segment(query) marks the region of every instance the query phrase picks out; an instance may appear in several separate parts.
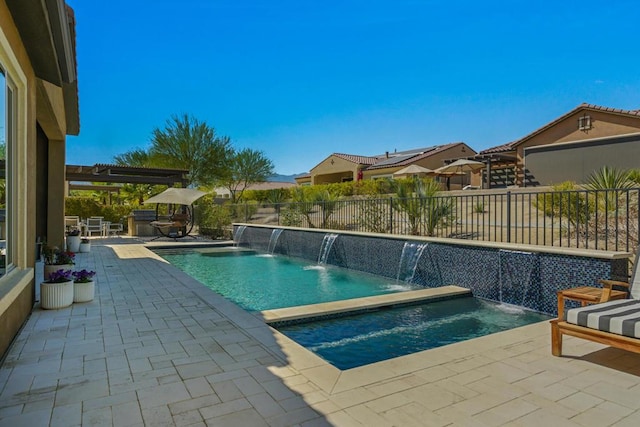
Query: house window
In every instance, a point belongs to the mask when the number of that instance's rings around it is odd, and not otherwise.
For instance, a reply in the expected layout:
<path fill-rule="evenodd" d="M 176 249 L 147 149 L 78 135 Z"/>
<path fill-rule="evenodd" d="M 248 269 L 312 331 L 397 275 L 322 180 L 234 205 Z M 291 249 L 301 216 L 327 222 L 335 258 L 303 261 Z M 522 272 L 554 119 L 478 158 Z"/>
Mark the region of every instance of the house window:
<path fill-rule="evenodd" d="M 591 129 L 591 117 L 587 115 L 584 115 L 578 119 L 578 126 L 579 130 L 587 130 Z"/>
<path fill-rule="evenodd" d="M 17 127 L 16 122 L 17 118 L 16 111 L 16 90 L 10 77 L 0 61 L 0 278 L 14 267 L 16 248 L 15 223 L 16 193 L 15 186 L 18 181 L 14 176 L 15 170 L 16 134 Z"/>
<path fill-rule="evenodd" d="M 13 101 L 13 92 L 5 72 L 0 65 L 0 276 L 5 275 L 8 270 L 12 267 L 11 226 L 11 217 L 8 203 L 11 199 L 13 193 L 10 184 L 11 168 L 12 164 L 11 159 L 14 127 L 13 118 L 14 114 Z"/>

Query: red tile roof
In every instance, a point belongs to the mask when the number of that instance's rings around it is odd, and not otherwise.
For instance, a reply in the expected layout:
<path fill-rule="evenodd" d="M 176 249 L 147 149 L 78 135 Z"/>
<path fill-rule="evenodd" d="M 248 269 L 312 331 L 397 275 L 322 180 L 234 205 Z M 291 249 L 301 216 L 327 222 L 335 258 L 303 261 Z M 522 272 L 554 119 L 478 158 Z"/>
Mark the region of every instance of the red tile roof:
<path fill-rule="evenodd" d="M 355 155 L 339 153 L 334 153 L 331 155 L 341 158 L 350 162 L 362 165 L 371 165 L 375 163 L 378 159 L 376 157 L 364 156 Z"/>
<path fill-rule="evenodd" d="M 479 152 L 480 155 L 485 154 L 494 154 L 512 151 L 515 149 L 514 144 L 514 143 L 518 141 L 513 141 L 508 143 L 493 147 L 483 150 Z"/>

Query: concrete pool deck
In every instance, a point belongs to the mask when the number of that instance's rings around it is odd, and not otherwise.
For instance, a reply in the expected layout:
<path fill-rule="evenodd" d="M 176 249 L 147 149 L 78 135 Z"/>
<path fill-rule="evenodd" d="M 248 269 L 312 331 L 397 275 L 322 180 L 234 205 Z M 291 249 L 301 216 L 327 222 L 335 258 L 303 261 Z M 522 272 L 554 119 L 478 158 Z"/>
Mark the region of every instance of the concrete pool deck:
<path fill-rule="evenodd" d="M 165 425 L 190 426 L 489 426 L 506 425 L 529 426 L 640 426 L 640 355 L 569 337 L 565 339 L 565 357 L 557 358 L 550 355 L 550 327 L 545 322 L 341 372 L 266 325 L 264 321 L 228 302 L 131 239 L 94 239 L 91 253 L 77 255 L 77 267 L 97 270 L 96 300 L 61 310 L 43 311 L 37 305 L 0 366 L 0 426 L 160 426 Z"/>

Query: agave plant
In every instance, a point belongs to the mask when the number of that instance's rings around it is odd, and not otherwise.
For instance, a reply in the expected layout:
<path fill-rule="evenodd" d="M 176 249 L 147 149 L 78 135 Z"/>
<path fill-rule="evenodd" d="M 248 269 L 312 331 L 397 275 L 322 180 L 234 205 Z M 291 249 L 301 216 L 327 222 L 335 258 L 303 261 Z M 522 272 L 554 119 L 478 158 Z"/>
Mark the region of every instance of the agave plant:
<path fill-rule="evenodd" d="M 597 190 L 624 189 L 633 187 L 634 183 L 630 179 L 630 172 L 627 170 L 621 170 L 605 166 L 603 168 L 591 174 L 587 182 L 588 189 Z"/>
<path fill-rule="evenodd" d="M 619 202 L 618 200 L 621 192 L 616 190 L 623 190 L 636 186 L 630 178 L 630 174 L 628 170 L 621 170 L 605 166 L 601 169 L 593 173 L 588 179 L 586 187 L 595 191 L 596 204 L 600 210 L 606 213 L 617 210 Z"/>

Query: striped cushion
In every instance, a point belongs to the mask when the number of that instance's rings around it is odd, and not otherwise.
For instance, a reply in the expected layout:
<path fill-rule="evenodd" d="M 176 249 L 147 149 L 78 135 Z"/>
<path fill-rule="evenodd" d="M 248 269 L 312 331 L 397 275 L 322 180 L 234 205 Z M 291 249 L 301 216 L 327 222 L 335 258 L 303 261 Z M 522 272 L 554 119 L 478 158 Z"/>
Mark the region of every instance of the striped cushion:
<path fill-rule="evenodd" d="M 598 330 L 636 338 L 640 338 L 640 300 L 629 299 L 627 300 L 617 300 L 568 310 L 566 314 L 566 322 Z"/>

